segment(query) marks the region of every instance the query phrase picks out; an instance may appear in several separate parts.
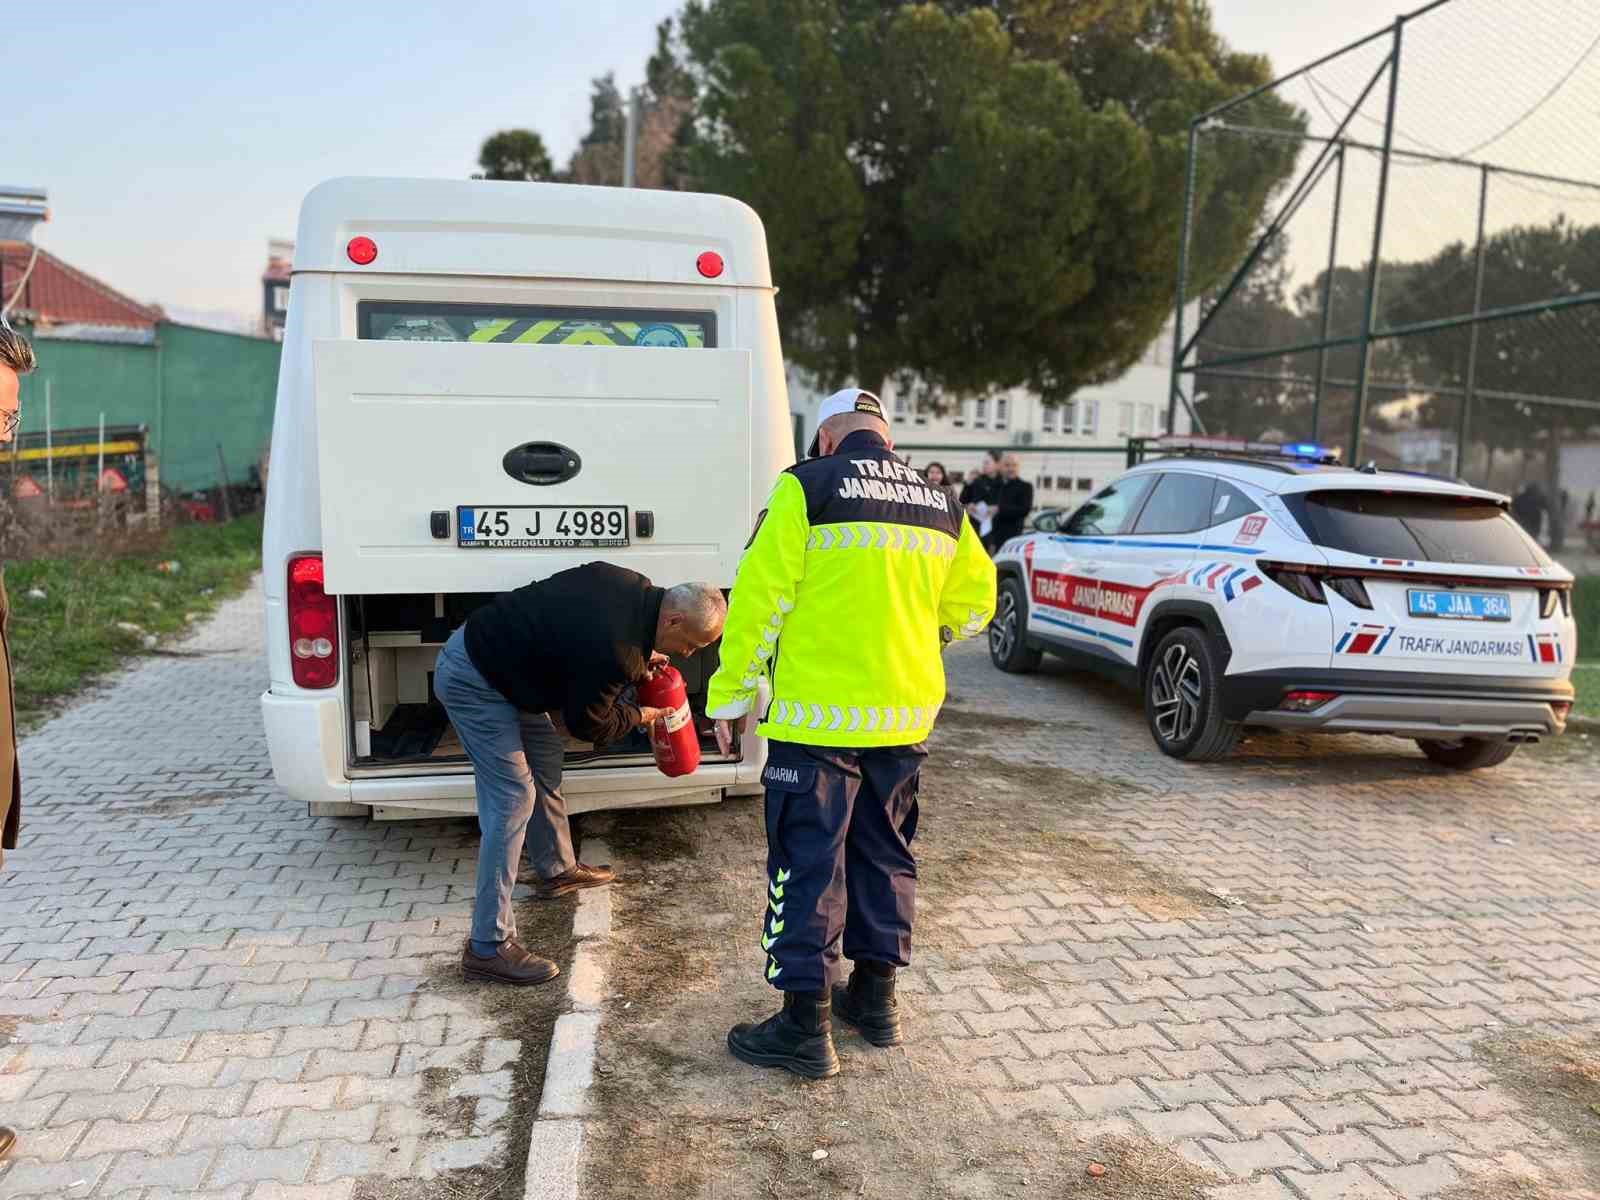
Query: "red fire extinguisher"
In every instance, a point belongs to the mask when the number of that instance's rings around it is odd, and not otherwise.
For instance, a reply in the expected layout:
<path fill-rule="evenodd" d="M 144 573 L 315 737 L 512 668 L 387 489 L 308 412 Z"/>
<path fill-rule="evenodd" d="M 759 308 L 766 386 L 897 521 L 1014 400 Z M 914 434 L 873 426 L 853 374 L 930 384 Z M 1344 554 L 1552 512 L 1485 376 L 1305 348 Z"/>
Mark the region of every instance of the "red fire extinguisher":
<path fill-rule="evenodd" d="M 661 669 L 638 686 L 638 700 L 642 706 L 672 709 L 670 715 L 653 723 L 650 730 L 654 758 L 659 769 L 667 776 L 674 777 L 691 774 L 699 767 L 701 753 L 699 741 L 689 705 L 686 686 L 680 672 L 670 665 Z"/>

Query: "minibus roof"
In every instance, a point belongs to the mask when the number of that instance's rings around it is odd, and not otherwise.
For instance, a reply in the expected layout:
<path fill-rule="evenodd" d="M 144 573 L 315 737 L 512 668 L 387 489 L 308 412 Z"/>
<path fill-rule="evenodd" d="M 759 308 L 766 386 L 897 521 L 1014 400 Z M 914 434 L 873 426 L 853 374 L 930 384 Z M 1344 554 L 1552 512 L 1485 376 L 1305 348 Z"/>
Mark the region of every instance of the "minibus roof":
<path fill-rule="evenodd" d="M 352 177 L 329 180 L 310 191 L 302 205 L 293 266 L 294 272 L 521 277 L 771 288 L 764 228 L 752 208 L 730 197 L 665 190 L 499 181 Z M 349 244 L 358 237 L 372 240 L 377 254 L 365 263 L 359 248 L 353 257 Z"/>

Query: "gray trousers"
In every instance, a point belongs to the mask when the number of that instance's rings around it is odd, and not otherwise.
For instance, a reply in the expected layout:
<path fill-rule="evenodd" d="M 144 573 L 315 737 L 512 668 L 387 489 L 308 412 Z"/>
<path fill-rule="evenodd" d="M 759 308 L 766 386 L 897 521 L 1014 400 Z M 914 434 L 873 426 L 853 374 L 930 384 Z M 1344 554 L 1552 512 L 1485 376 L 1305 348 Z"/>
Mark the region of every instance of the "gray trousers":
<path fill-rule="evenodd" d="M 528 863 L 541 878 L 550 879 L 572 869 L 576 864 L 565 802 L 561 790 L 565 741 L 546 714 L 519 711 L 479 673 L 465 650 L 463 630 L 456 629 L 438 656 L 433 685 L 474 767 L 481 836 L 471 937 L 480 942 L 499 942 L 516 936 L 511 899 L 525 845 Z"/>

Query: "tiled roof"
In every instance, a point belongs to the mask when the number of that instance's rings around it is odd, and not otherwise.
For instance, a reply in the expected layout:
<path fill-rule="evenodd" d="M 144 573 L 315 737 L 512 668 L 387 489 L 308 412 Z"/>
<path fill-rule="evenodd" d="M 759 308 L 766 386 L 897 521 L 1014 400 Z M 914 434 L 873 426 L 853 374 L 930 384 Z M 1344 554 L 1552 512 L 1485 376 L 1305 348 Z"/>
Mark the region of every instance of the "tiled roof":
<path fill-rule="evenodd" d="M 10 316 L 39 326 L 72 323 L 141 327 L 152 327 L 163 316 L 159 308 L 135 301 L 93 277 L 73 267 L 41 248 L 19 298 L 10 310 Z M 36 248 L 23 242 L 0 242 L 0 278 L 7 303 L 13 298 Z"/>

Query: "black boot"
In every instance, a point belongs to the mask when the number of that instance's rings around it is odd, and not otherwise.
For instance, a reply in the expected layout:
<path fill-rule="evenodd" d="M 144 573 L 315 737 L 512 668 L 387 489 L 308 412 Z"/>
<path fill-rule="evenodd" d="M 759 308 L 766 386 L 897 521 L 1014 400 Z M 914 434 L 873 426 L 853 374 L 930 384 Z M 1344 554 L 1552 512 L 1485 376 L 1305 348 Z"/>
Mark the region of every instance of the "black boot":
<path fill-rule="evenodd" d="M 836 1075 L 840 1068 L 831 1035 L 830 1004 L 827 992 L 784 992 L 784 1009 L 760 1024 L 737 1024 L 728 1035 L 728 1047 L 735 1057 L 748 1064 L 764 1067 L 781 1067 L 806 1078 L 821 1079 Z"/>
<path fill-rule="evenodd" d="M 833 985 L 832 1008 L 842 1021 L 856 1028 L 869 1043 L 880 1047 L 891 1047 L 902 1043 L 901 1021 L 895 991 L 895 968 L 891 965 L 863 960 L 855 965 L 847 985 Z"/>

